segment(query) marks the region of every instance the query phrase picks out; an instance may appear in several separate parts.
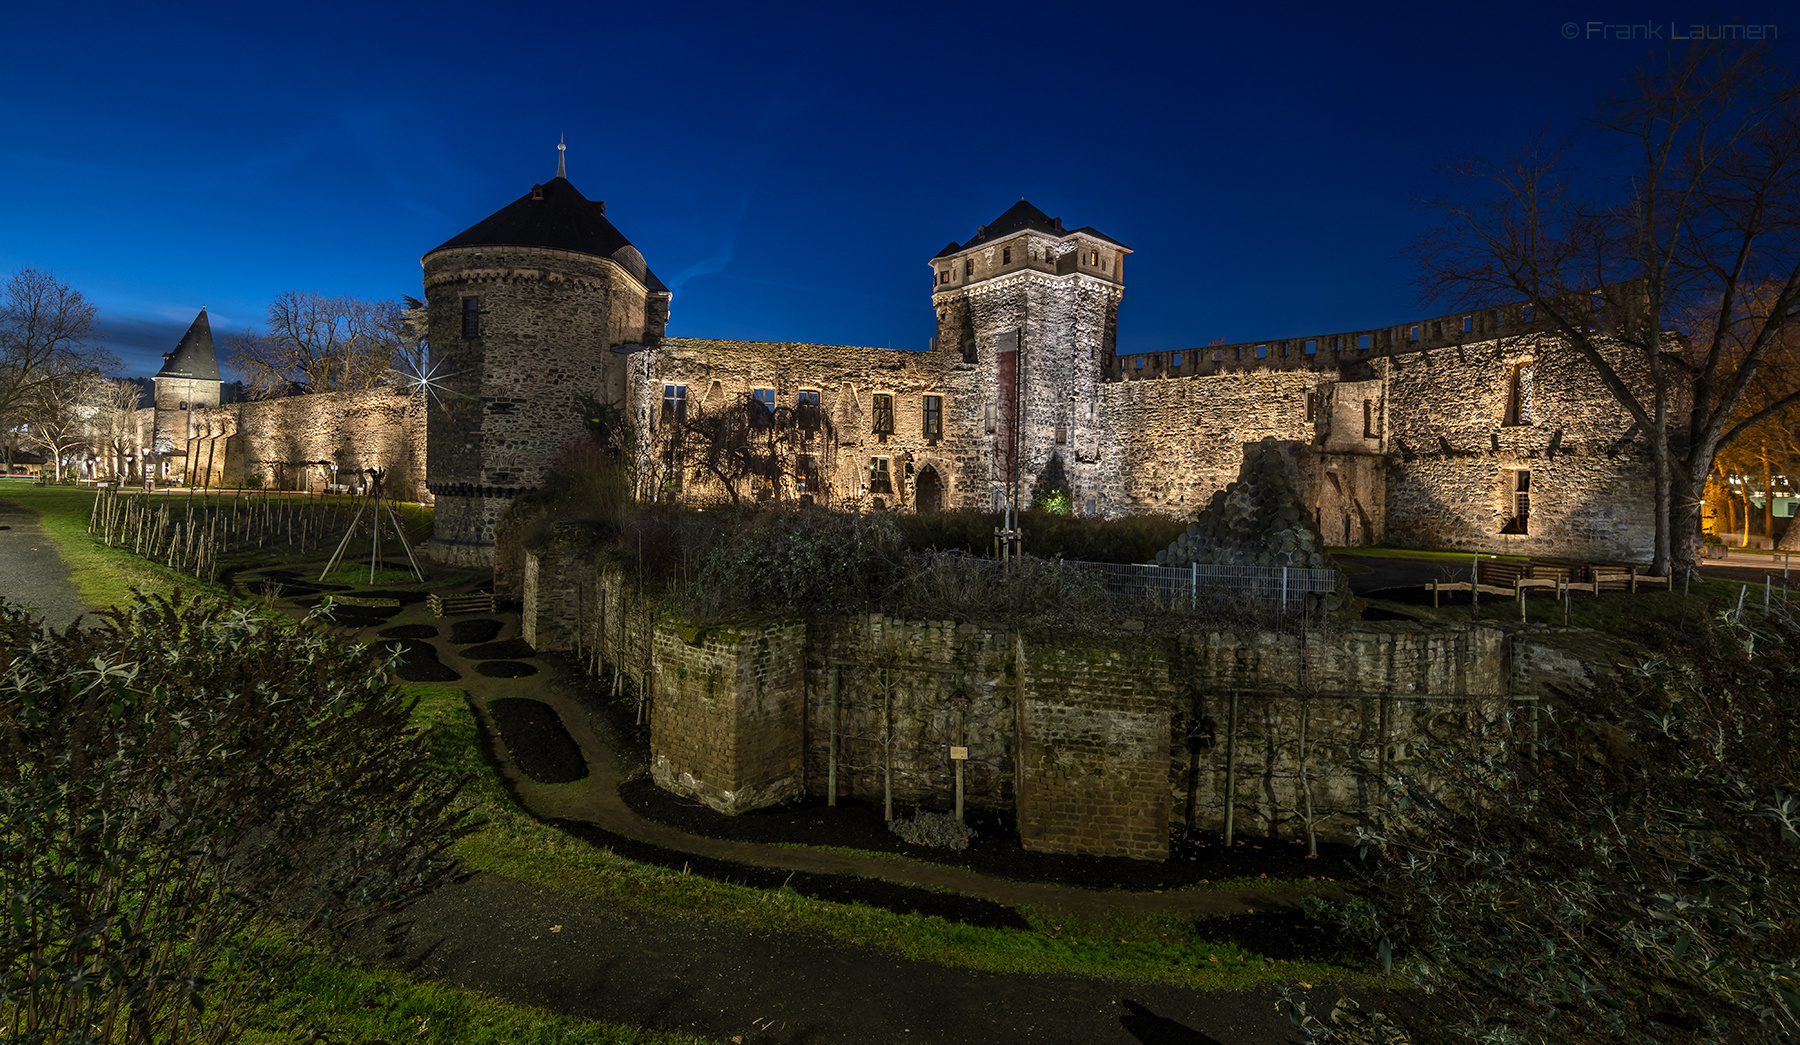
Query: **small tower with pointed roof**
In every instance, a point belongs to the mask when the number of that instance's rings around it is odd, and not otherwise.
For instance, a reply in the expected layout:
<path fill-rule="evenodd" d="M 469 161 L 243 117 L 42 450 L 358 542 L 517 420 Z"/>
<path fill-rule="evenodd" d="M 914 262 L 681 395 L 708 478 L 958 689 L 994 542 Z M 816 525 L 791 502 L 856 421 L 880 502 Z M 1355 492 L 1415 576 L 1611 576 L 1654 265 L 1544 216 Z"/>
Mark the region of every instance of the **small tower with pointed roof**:
<path fill-rule="evenodd" d="M 514 496 L 536 487 L 559 452 L 583 438 L 585 401 L 626 404 L 628 362 L 634 353 L 658 344 L 666 328 L 671 293 L 647 266 L 643 256 L 608 219 L 604 202 L 588 200 L 565 176 L 564 151 L 559 142 L 557 175 L 424 255 L 422 261 L 432 364 L 448 392 L 432 405 L 428 421 L 427 485 L 436 498 L 432 553 L 439 561 L 482 566 L 492 562 L 494 525 Z"/>
<path fill-rule="evenodd" d="M 1123 293 L 1122 265 L 1129 248 L 1091 227 L 1070 229 L 1023 198 L 964 243 L 951 242 L 932 259 L 933 303 L 937 318 L 936 350 L 969 390 L 957 408 L 965 431 L 981 433 L 987 441 L 977 473 L 965 476 L 956 485 L 966 492 L 964 507 L 994 509 L 1013 494 L 1011 462 L 1016 461 L 1020 508 L 1030 507 L 1032 485 L 1054 461 L 1060 464 L 1076 506 L 1083 508 L 1103 480 L 1098 453 L 1102 428 L 1100 388 L 1116 349 L 1117 309 Z"/>
<path fill-rule="evenodd" d="M 221 378 L 207 310 L 203 307 L 174 350 L 164 355 L 162 366 L 154 376 L 153 452 L 163 455 L 184 454 L 193 435 L 193 415 L 195 410 L 219 405 L 221 398 Z"/>

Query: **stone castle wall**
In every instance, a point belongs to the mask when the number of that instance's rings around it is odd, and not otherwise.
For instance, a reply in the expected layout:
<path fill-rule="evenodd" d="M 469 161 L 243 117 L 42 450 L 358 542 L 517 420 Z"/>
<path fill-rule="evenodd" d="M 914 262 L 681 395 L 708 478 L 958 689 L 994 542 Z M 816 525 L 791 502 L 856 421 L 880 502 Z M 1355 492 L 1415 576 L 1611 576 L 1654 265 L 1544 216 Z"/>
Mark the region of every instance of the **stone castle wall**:
<path fill-rule="evenodd" d="M 425 404 L 400 388 L 378 388 L 232 403 L 195 412 L 194 437 L 186 443 L 182 479 L 192 485 L 232 488 L 248 485 L 256 475 L 265 489 L 316 491 L 324 489 L 332 480 L 331 462 L 337 463 L 336 481 L 342 486 L 358 483 L 365 468 L 385 469 L 390 496 L 419 502 L 430 499 L 425 487 Z"/>

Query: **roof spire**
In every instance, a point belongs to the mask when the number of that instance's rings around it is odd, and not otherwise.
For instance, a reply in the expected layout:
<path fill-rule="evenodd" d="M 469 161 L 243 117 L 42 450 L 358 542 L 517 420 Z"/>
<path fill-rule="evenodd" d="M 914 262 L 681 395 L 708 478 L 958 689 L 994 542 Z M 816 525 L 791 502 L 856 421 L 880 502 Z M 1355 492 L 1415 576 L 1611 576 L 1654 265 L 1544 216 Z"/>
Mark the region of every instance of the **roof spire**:
<path fill-rule="evenodd" d="M 566 178 L 565 162 L 566 146 L 563 140 L 563 136 L 559 134 L 558 155 L 557 173 L 555 174 L 559 178 Z"/>

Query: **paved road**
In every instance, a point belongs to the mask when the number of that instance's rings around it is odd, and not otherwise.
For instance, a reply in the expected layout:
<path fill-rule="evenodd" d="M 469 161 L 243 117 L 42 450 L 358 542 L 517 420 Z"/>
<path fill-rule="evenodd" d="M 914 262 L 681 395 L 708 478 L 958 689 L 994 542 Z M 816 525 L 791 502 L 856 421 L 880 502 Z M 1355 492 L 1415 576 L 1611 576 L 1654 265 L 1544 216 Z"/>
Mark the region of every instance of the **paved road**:
<path fill-rule="evenodd" d="M 0 598 L 14 605 L 29 607 L 50 625 L 59 629 L 68 626 L 78 617 L 92 611 L 79 598 L 69 570 L 60 557 L 55 544 L 37 524 L 36 515 L 16 502 L 0 499 Z"/>

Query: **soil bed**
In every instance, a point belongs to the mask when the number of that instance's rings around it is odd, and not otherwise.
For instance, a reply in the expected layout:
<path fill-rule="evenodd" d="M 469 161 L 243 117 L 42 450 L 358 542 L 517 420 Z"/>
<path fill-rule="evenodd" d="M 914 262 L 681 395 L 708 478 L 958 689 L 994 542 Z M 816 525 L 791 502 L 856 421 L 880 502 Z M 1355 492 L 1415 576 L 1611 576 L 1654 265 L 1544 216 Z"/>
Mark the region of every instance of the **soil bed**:
<path fill-rule="evenodd" d="M 536 649 L 520 638 L 495 642 L 487 642 L 460 651 L 460 655 L 471 660 L 507 660 L 537 657 Z"/>
<path fill-rule="evenodd" d="M 438 634 L 438 630 L 435 626 L 424 624 L 409 624 L 390 627 L 377 632 L 380 638 L 401 639 L 428 639 L 435 638 Z"/>
<path fill-rule="evenodd" d="M 450 642 L 457 645 L 464 645 L 489 642 L 497 636 L 502 629 L 502 623 L 498 620 L 487 618 L 475 618 L 456 621 L 452 626 Z"/>
<path fill-rule="evenodd" d="M 498 678 L 519 678 L 534 675 L 539 670 L 536 666 L 519 661 L 499 660 L 497 661 L 484 661 L 477 664 L 476 669 L 483 677 Z"/>
<path fill-rule="evenodd" d="M 373 644 L 385 650 L 397 651 L 401 656 L 395 671 L 406 682 L 422 683 L 449 682 L 461 680 L 461 673 L 439 661 L 435 648 L 428 642 L 412 638 L 385 638 Z"/>
<path fill-rule="evenodd" d="M 571 782 L 585 778 L 589 771 L 580 749 L 568 732 L 555 710 L 540 701 L 524 698 L 504 698 L 488 702 L 487 709 L 515 763 L 524 774 L 539 783 L 554 784 Z"/>

